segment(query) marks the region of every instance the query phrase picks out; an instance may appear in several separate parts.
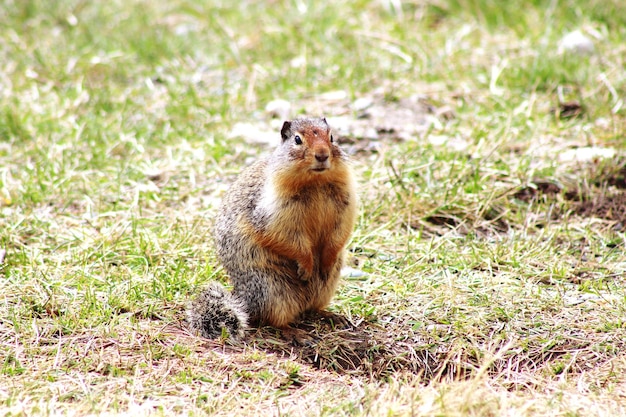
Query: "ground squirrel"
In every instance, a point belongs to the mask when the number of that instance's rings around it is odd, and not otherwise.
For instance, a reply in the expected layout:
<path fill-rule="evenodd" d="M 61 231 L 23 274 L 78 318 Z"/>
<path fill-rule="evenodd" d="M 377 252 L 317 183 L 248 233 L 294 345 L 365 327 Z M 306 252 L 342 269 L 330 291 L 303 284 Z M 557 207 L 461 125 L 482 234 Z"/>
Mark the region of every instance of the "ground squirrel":
<path fill-rule="evenodd" d="M 356 219 L 357 205 L 354 177 L 346 155 L 337 144 L 326 119 L 311 118 L 284 122 L 281 132 L 282 142 L 272 154 L 245 169 L 226 194 L 216 219 L 215 233 L 217 253 L 233 285 L 232 294 L 216 283 L 210 284 L 192 303 L 188 313 L 190 326 L 204 337 L 215 338 L 225 329 L 234 337 L 240 337 L 248 324 L 272 326 L 285 329 L 306 311 L 318 311 L 324 316 L 333 315 L 322 310 L 330 301 L 337 287 L 344 258 L 344 248 L 351 234 Z"/>

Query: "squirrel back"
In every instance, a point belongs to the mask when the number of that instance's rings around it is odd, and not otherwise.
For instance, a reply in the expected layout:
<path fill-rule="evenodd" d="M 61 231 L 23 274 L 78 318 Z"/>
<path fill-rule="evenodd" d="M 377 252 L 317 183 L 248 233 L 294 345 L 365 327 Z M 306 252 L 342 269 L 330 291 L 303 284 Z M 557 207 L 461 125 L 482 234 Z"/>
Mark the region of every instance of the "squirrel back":
<path fill-rule="evenodd" d="M 207 337 L 219 336 L 224 326 L 235 337 L 248 324 L 266 324 L 282 328 L 292 323 L 305 311 L 323 309 L 329 302 L 336 290 L 344 257 L 343 251 L 355 224 L 357 205 L 354 177 L 346 155 L 338 146 L 325 119 L 299 119 L 285 122 L 281 131 L 282 142 L 271 155 L 254 163 L 244 170 L 226 194 L 216 219 L 215 238 L 217 253 L 233 285 L 232 295 L 212 285 L 200 295 L 192 305 L 190 316 L 191 327 Z"/>

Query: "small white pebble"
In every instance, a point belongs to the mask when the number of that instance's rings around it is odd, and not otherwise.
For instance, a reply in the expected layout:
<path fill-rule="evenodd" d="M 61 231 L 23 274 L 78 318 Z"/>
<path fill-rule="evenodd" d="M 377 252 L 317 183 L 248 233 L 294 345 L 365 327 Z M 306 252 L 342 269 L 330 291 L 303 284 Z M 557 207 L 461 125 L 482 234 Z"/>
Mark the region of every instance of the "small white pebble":
<path fill-rule="evenodd" d="M 356 111 L 362 111 L 372 106 L 374 101 L 370 98 L 366 97 L 362 97 L 355 100 L 352 104 L 352 108 Z"/>
<path fill-rule="evenodd" d="M 242 122 L 240 123 L 236 123 L 228 135 L 229 138 L 243 138 L 247 143 L 266 144 L 276 144 L 279 137 L 276 132 L 269 130 L 265 127 L 257 124 L 247 123 Z"/>
<path fill-rule="evenodd" d="M 341 274 L 343 277 L 352 278 L 360 278 L 364 277 L 368 275 L 367 273 L 361 270 L 349 267 L 345 267 L 341 269 Z"/>
<path fill-rule="evenodd" d="M 576 30 L 567 34 L 560 40 L 559 45 L 559 53 L 570 52 L 576 53 L 582 55 L 589 55 L 595 52 L 595 48 L 594 44 L 590 38 L 583 34 L 580 30 Z"/>
<path fill-rule="evenodd" d="M 614 148 L 593 147 L 581 147 L 579 148 L 569 149 L 559 153 L 558 159 L 561 161 L 568 161 L 589 162 L 601 159 L 610 159 L 616 157 L 617 152 Z"/>

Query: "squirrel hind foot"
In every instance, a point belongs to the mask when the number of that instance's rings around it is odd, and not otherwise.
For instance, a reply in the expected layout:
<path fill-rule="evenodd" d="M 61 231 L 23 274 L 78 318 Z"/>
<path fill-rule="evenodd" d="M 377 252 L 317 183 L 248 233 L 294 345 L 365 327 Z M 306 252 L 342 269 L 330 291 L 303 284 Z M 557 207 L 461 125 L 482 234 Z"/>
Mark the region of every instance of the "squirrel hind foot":
<path fill-rule="evenodd" d="M 230 292 L 229 292 L 218 283 L 212 282 L 208 287 L 199 293 L 197 297 L 193 300 L 188 311 L 188 321 L 190 328 L 203 337 L 213 339 L 220 337 L 225 329 L 230 337 L 237 339 L 244 336 L 244 331 L 247 326 L 248 320 L 248 316 L 240 302 L 234 298 Z"/>
<path fill-rule="evenodd" d="M 281 331 L 281 335 L 283 339 L 291 342 L 294 346 L 307 347 L 314 347 L 321 339 L 318 337 L 310 334 L 304 330 L 288 326 L 288 327 L 280 329 Z"/>
<path fill-rule="evenodd" d="M 352 329 L 355 327 L 348 318 L 342 315 L 335 313 L 331 312 L 327 310 L 319 309 L 321 310 L 312 310 L 305 313 L 307 318 L 316 320 L 317 319 L 321 320 L 329 324 L 335 330 L 345 330 Z"/>

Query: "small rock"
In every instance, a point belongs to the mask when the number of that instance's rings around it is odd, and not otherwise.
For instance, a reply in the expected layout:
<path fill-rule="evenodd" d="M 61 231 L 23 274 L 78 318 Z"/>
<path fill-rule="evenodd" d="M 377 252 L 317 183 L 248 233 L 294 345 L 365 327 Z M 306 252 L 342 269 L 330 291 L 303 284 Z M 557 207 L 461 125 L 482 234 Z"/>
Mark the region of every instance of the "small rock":
<path fill-rule="evenodd" d="M 616 150 L 612 148 L 592 147 L 579 147 L 581 148 L 570 149 L 563 152 L 559 154 L 559 159 L 562 161 L 570 161 L 589 162 L 593 161 L 597 159 L 603 159 L 614 158 L 616 155 Z"/>
<path fill-rule="evenodd" d="M 163 180 L 164 176 L 163 172 L 155 167 L 151 167 L 144 170 L 144 174 L 150 181 L 155 182 L 159 182 Z"/>
<path fill-rule="evenodd" d="M 573 306 L 581 304 L 587 301 L 599 301 L 603 299 L 599 296 L 594 294 L 584 294 L 580 295 L 575 295 L 565 296 L 563 301 L 566 306 Z"/>
<path fill-rule="evenodd" d="M 135 190 L 139 193 L 159 193 L 160 191 L 159 187 L 154 183 L 152 182 L 148 182 L 150 183 L 137 183 L 135 187 Z"/>
<path fill-rule="evenodd" d="M 237 137 L 242 138 L 248 143 L 267 144 L 273 144 L 277 143 L 277 136 L 276 132 L 267 130 L 261 126 L 250 123 L 236 123 L 233 127 L 228 136 L 231 138 Z"/>
<path fill-rule="evenodd" d="M 367 276 L 368 274 L 365 272 L 361 270 L 349 267 L 345 267 L 341 269 L 341 274 L 343 277 L 352 278 L 362 278 Z"/>
<path fill-rule="evenodd" d="M 601 117 L 597 119 L 596 118 L 595 125 L 601 128 L 608 129 L 611 125 L 611 120 L 605 117 Z"/>
<path fill-rule="evenodd" d="M 583 34 L 580 30 L 576 30 L 567 34 L 560 40 L 559 45 L 559 53 L 572 52 L 581 55 L 589 55 L 595 53 L 595 48 L 594 44 L 590 38 Z"/>
<path fill-rule="evenodd" d="M 306 66 L 307 61 L 305 57 L 299 56 L 300 57 L 293 58 L 290 62 L 290 66 L 293 68 L 302 68 Z"/>
<path fill-rule="evenodd" d="M 332 128 L 334 132 L 337 132 L 343 135 L 350 136 L 352 135 L 353 125 L 353 120 L 351 117 L 343 116 L 329 116 L 325 117 Z"/>
<path fill-rule="evenodd" d="M 320 100 L 331 101 L 339 101 L 344 100 L 348 97 L 348 93 L 346 91 L 342 90 L 335 90 L 337 91 L 332 91 L 320 94 L 318 97 Z"/>
<path fill-rule="evenodd" d="M 454 151 L 461 152 L 465 150 L 469 147 L 469 143 L 465 140 L 461 138 L 442 135 L 429 135 L 428 140 L 431 145 L 436 146 L 446 147 L 446 148 Z"/>
<path fill-rule="evenodd" d="M 285 120 L 289 119 L 289 117 L 291 110 L 291 104 L 287 100 L 281 99 L 277 99 L 271 101 L 266 105 L 265 110 L 271 117 L 280 119 Z"/>
<path fill-rule="evenodd" d="M 379 134 L 377 130 L 371 126 L 367 126 L 355 125 L 350 133 L 350 136 L 355 138 L 371 140 L 379 140 Z"/>
<path fill-rule="evenodd" d="M 356 100 L 352 103 L 352 107 L 354 111 L 359 112 L 364 110 L 372 106 L 373 105 L 373 101 L 372 99 L 367 97 L 363 97 Z"/>
<path fill-rule="evenodd" d="M 435 114 L 438 117 L 444 120 L 451 120 L 455 118 L 456 116 L 454 109 L 451 107 L 446 105 L 436 109 Z"/>

